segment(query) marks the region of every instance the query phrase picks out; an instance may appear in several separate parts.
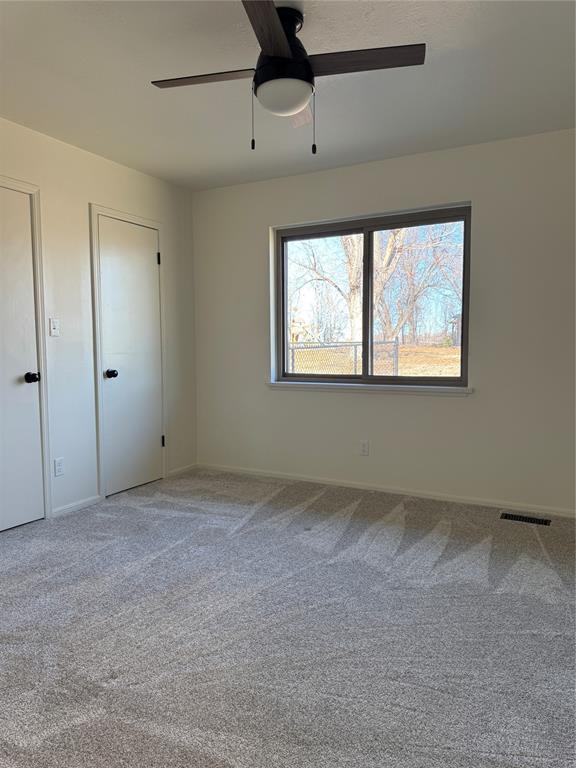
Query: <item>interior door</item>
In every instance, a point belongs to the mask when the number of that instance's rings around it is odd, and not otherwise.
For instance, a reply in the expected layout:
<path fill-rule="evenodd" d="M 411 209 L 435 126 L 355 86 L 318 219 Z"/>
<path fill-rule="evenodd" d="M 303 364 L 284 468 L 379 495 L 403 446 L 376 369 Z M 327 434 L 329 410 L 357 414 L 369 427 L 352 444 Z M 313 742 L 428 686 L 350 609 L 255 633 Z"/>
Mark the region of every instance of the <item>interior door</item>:
<path fill-rule="evenodd" d="M 44 517 L 44 487 L 40 411 L 39 363 L 37 348 L 31 204 L 30 196 L 22 192 L 0 187 L 0 469 L 0 531 Z"/>
<path fill-rule="evenodd" d="M 98 215 L 98 234 L 100 265 L 100 284 L 102 423 L 102 460 L 104 493 L 108 495 L 158 479 L 162 476 L 162 376 L 159 269 L 158 260 L 158 230 L 103 215 Z"/>

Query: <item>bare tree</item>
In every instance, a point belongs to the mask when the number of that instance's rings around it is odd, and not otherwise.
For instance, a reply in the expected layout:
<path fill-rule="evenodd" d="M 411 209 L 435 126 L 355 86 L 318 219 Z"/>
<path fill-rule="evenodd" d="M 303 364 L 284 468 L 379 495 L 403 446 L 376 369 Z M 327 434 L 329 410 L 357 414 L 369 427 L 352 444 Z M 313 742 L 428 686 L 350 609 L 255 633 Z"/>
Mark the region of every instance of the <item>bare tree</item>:
<path fill-rule="evenodd" d="M 375 233 L 372 294 L 375 326 L 378 338 L 385 340 L 401 337 L 403 341 L 417 343 L 420 335 L 420 322 L 425 302 L 435 291 L 444 306 L 460 307 L 461 301 L 462 265 L 461 248 L 454 240 L 455 223 L 446 223 L 423 227 L 401 228 Z M 323 239 L 301 241 L 298 254 L 291 257 L 291 263 L 301 269 L 301 277 L 296 290 L 301 290 L 304 285 L 310 285 L 315 294 L 313 332 L 318 339 L 331 340 L 342 338 L 347 324 L 351 340 L 362 340 L 363 251 L 363 238 L 355 233 L 339 237 L 338 255 L 328 251 Z M 446 333 L 452 316 L 444 309 Z M 347 316 L 343 322 L 342 314 L 343 308 Z"/>
<path fill-rule="evenodd" d="M 420 335 L 420 323 L 424 300 L 436 291 L 446 296 L 447 289 L 456 295 L 459 291 L 458 304 L 461 299 L 461 249 L 453 244 L 455 225 L 450 222 L 425 228 L 409 228 L 382 233 L 374 254 L 374 310 L 378 328 L 383 339 L 401 338 L 405 342 L 418 343 Z M 385 273 L 379 278 L 378 273 L 380 269 Z M 457 273 L 459 264 L 460 277 Z"/>

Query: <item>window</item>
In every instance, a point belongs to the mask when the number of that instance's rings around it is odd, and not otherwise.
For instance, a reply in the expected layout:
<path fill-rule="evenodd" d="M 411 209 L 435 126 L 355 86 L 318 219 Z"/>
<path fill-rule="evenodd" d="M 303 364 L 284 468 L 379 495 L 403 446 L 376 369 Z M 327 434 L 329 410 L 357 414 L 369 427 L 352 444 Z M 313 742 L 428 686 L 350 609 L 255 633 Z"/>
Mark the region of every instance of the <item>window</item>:
<path fill-rule="evenodd" d="M 317 381 L 369 384 L 467 386 L 468 293 L 470 208 L 462 206 L 354 221 L 282 230 L 277 232 L 276 274 L 277 286 L 277 377 L 278 381 Z"/>

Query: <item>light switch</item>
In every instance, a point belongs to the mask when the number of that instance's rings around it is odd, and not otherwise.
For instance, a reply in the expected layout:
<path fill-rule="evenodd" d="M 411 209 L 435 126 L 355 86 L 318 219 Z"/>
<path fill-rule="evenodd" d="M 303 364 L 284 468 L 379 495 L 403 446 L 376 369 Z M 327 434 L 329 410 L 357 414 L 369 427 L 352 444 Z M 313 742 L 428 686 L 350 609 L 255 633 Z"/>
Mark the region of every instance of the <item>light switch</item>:
<path fill-rule="evenodd" d="M 49 335 L 52 337 L 60 337 L 60 322 L 59 318 L 49 318 Z"/>

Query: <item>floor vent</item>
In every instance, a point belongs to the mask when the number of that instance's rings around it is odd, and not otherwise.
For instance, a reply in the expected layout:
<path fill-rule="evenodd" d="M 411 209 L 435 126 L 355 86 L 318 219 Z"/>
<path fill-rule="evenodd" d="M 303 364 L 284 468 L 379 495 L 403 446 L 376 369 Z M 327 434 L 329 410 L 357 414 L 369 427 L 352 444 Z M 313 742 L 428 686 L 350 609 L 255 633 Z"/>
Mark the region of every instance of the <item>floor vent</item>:
<path fill-rule="evenodd" d="M 500 519 L 510 520 L 539 525 L 549 526 L 551 523 L 550 519 L 539 518 L 503 512 Z"/>

